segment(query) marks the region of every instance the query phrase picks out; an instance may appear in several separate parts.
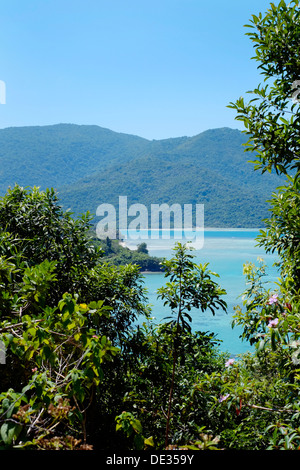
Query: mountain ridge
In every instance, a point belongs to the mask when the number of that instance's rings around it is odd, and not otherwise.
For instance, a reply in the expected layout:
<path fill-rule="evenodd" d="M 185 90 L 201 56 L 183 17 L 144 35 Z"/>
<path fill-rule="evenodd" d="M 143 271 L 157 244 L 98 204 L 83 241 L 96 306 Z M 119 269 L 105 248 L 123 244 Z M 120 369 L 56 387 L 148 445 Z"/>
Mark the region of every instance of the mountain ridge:
<path fill-rule="evenodd" d="M 98 205 L 104 203 L 117 204 L 118 195 L 128 195 L 128 204 L 139 202 L 149 207 L 151 203 L 205 204 L 205 225 L 213 227 L 256 227 L 262 225 L 261 220 L 268 216 L 268 205 L 267 200 L 284 179 L 274 174 L 261 174 L 253 169 L 253 164 L 247 162 L 243 146 L 246 141 L 244 134 L 239 130 L 226 127 L 207 130 L 191 137 L 186 136 L 157 140 L 151 140 L 129 134 L 117 132 L 95 125 L 61 124 L 45 126 L 29 126 L 0 129 L 0 193 L 4 194 L 9 186 L 16 184 L 27 186 L 54 187 L 58 192 L 63 208 L 70 208 L 75 215 L 88 211 L 94 214 Z"/>

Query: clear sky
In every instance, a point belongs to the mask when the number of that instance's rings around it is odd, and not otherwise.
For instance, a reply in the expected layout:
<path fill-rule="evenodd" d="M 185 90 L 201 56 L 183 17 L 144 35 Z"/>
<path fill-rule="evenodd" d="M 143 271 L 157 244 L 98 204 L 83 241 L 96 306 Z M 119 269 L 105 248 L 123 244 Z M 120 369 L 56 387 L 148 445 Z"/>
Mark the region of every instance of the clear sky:
<path fill-rule="evenodd" d="M 195 135 L 207 129 L 222 127 L 243 128 L 234 118 L 236 113 L 226 107 L 230 101 L 234 101 L 261 81 L 256 62 L 252 60 L 253 48 L 245 27 L 252 15 L 268 9 L 271 2 L 263 0 L 21 0 L 2 0 L 0 7 L 0 78 L 6 85 L 6 104 L 0 104 L 0 128 L 15 126 L 46 125 L 60 123 L 93 124 L 116 131 L 153 139 Z"/>

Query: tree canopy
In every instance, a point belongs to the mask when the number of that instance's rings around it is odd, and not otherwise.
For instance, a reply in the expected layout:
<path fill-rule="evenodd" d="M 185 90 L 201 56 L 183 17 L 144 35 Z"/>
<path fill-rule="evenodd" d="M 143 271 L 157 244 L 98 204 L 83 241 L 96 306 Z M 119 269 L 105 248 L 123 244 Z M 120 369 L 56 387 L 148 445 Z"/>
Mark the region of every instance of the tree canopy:
<path fill-rule="evenodd" d="M 280 187 L 270 200 L 271 217 L 265 219 L 266 230 L 262 231 L 259 239 L 261 246 L 265 247 L 268 252 L 277 250 L 281 258 L 282 278 L 296 291 L 300 288 L 299 271 L 299 261 L 300 224 L 299 213 L 300 137 L 300 102 L 298 94 L 300 71 L 299 39 L 300 35 L 300 13 L 298 0 L 294 0 L 288 4 L 283 0 L 276 6 L 271 2 L 270 9 L 264 14 L 253 15 L 249 26 L 250 30 L 248 34 L 253 43 L 255 51 L 254 60 L 258 61 L 258 67 L 264 80 L 253 90 L 249 92 L 254 97 L 246 104 L 243 97 L 229 105 L 237 111 L 237 119 L 243 122 L 245 126 L 245 132 L 249 137 L 245 150 L 255 154 L 255 167 L 263 172 L 273 171 L 287 176 L 286 185 Z"/>

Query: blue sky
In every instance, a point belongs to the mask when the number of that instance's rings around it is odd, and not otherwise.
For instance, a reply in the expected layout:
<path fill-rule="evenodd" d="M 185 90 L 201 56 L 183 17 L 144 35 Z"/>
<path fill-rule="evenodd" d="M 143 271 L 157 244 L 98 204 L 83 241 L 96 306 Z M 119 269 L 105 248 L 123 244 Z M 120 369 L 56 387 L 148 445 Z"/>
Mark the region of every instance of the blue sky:
<path fill-rule="evenodd" d="M 243 25 L 249 22 L 251 15 L 267 11 L 270 1 L 260 0 L 57 0 L 1 0 L 0 33 L 1 55 L 0 79 L 6 83 L 6 104 L 0 104 L 0 128 L 15 126 L 46 125 L 60 123 L 93 124 L 116 131 L 153 139 L 195 135 L 207 129 L 222 127 L 243 128 L 234 118 L 236 113 L 225 106 L 257 85 L 261 81 L 256 62 L 252 60 L 253 48 Z"/>

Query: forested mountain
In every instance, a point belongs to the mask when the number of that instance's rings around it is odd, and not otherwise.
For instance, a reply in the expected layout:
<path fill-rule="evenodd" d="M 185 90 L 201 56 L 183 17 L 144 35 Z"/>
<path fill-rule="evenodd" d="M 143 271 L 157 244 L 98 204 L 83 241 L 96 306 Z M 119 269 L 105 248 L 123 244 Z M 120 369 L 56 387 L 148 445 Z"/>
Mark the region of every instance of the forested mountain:
<path fill-rule="evenodd" d="M 65 124 L 56 125 L 0 129 L 0 191 L 3 195 L 8 187 L 17 183 L 24 186 L 54 187 L 58 192 L 62 205 L 77 214 L 88 211 L 94 214 L 98 205 L 104 203 L 117 204 L 119 195 L 128 196 L 128 205 L 138 202 L 147 206 L 156 203 L 205 204 L 205 225 L 215 227 L 257 227 L 262 225 L 261 219 L 268 215 L 268 205 L 265 201 L 270 197 L 273 190 L 284 181 L 276 175 L 255 173 L 252 164 L 248 162 L 250 156 L 244 152 L 243 144 L 247 140 L 240 131 L 226 128 L 208 130 L 194 137 L 183 137 L 152 141 L 136 136 L 119 133 L 96 126 Z"/>

